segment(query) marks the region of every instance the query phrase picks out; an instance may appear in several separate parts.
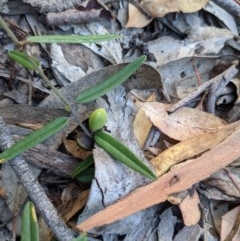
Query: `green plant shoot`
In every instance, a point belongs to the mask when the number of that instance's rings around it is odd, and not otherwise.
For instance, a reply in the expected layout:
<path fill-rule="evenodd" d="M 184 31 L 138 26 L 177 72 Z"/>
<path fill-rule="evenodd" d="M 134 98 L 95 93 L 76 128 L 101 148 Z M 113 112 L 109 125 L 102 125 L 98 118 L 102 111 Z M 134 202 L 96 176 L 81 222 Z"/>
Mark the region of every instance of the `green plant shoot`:
<path fill-rule="evenodd" d="M 28 201 L 26 204 L 23 211 L 21 229 L 21 241 L 39 241 L 39 230 L 37 218 L 35 208 L 32 202 Z"/>

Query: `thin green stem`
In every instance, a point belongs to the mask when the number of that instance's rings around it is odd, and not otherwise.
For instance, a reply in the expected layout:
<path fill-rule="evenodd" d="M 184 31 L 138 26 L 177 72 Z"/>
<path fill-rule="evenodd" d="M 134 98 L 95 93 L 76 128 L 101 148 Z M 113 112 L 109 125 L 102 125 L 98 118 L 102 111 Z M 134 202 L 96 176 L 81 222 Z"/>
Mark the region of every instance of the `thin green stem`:
<path fill-rule="evenodd" d="M 44 73 L 40 67 L 37 67 L 36 70 L 41 77 L 42 77 L 45 82 L 52 90 L 59 98 L 65 105 L 65 109 L 69 112 L 71 111 L 70 105 L 69 104 L 65 97 L 59 92 L 57 88 L 54 87 L 48 78 Z"/>
<path fill-rule="evenodd" d="M 16 45 L 19 45 L 19 41 L 15 35 L 7 25 L 3 18 L 0 16 L 0 26 L 4 29 L 7 34 L 12 40 Z"/>

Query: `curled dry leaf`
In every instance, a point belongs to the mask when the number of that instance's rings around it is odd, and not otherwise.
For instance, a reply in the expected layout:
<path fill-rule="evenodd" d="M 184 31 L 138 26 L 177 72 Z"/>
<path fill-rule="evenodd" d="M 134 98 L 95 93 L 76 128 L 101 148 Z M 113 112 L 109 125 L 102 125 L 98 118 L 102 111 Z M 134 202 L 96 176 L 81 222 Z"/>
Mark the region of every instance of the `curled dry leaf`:
<path fill-rule="evenodd" d="M 143 0 L 140 5 L 145 11 L 146 9 L 146 13 L 150 14 L 153 18 L 162 17 L 169 13 L 174 12 L 179 12 L 190 13 L 195 12 L 201 9 L 207 4 L 209 0 Z M 147 25 L 151 20 L 147 19 L 136 7 L 132 6 L 130 7 L 129 8 L 129 19 L 127 24 L 126 27 L 143 27 Z"/>
<path fill-rule="evenodd" d="M 219 131 L 215 130 L 217 132 L 213 133 L 206 133 L 206 134 L 187 139 L 173 146 L 162 152 L 157 156 L 151 160 L 151 162 L 155 168 L 158 177 L 162 175 L 167 171 L 171 168 L 170 167 L 178 163 L 195 156 L 205 151 L 210 149 L 222 141 L 229 135 L 234 131 L 234 128 L 229 128 L 229 126 L 222 127 Z"/>
<path fill-rule="evenodd" d="M 153 124 L 165 134 L 173 139 L 182 141 L 195 136 L 199 136 L 208 133 L 214 133 L 217 128 L 225 126 L 225 122 L 221 119 L 213 115 L 203 111 L 196 109 L 189 108 L 183 107 L 170 114 L 167 112 L 170 107 L 170 105 L 165 104 L 157 102 L 153 102 L 149 103 L 148 102 L 139 104 Z"/>

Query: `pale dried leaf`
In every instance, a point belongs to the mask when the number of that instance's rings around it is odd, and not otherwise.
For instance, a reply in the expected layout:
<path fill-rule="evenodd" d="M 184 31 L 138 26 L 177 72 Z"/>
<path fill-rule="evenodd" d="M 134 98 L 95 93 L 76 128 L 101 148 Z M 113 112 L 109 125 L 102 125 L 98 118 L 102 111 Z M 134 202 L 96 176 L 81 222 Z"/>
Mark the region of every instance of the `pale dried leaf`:
<path fill-rule="evenodd" d="M 200 213 L 199 206 L 200 202 L 198 194 L 196 190 L 195 190 L 192 196 L 188 195 L 187 196 L 184 200 L 183 200 L 179 206 L 179 207 L 181 211 L 184 223 L 187 226 L 195 225 L 199 222 L 201 215 L 201 211 Z"/>
<path fill-rule="evenodd" d="M 195 12 L 201 9 L 206 5 L 209 0 L 156 0 L 148 1 L 150 0 L 146 0 L 141 3 L 141 4 L 145 10 L 146 9 L 153 17 L 162 17 L 169 13 L 174 12 L 179 12 L 190 13 Z"/>
<path fill-rule="evenodd" d="M 156 0 L 143 0 L 140 5 L 143 9 L 154 18 L 161 17 L 162 17 L 169 13 L 174 12 L 179 12 L 190 13 L 195 12 L 201 9 L 206 5 L 209 0 Z M 143 27 L 150 23 L 152 19 L 148 19 L 135 7 L 133 7 L 130 3 L 129 6 L 129 19 L 127 24 L 126 27 Z"/>
<path fill-rule="evenodd" d="M 126 23 L 125 28 L 135 27 L 137 28 L 141 28 L 146 26 L 153 20 L 151 19 L 147 19 L 144 15 L 144 14 L 139 11 L 134 5 L 130 4 L 128 6 L 128 14 L 129 16 L 127 24 Z"/>
<path fill-rule="evenodd" d="M 192 137 L 201 135 L 207 133 L 211 133 L 215 132 L 215 128 L 222 127 L 226 124 L 223 120 L 211 114 L 201 111 L 201 110 L 183 107 L 174 112 L 175 113 L 168 114 L 167 110 L 171 106 L 166 104 L 155 102 L 149 103 L 141 103 L 141 107 L 145 112 L 148 117 L 157 128 L 170 137 L 177 140 L 185 140 Z"/>

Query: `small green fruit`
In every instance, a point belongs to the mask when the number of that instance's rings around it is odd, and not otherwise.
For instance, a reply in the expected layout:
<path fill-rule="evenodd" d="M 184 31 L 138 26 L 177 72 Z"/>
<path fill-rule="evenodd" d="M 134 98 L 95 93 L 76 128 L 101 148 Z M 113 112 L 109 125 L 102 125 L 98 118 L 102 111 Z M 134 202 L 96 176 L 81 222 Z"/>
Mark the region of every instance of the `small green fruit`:
<path fill-rule="evenodd" d="M 91 113 L 90 117 L 89 118 L 89 126 L 91 131 L 94 132 L 100 129 L 105 125 L 107 118 L 107 114 L 105 110 L 106 109 L 100 108 L 97 109 Z"/>

